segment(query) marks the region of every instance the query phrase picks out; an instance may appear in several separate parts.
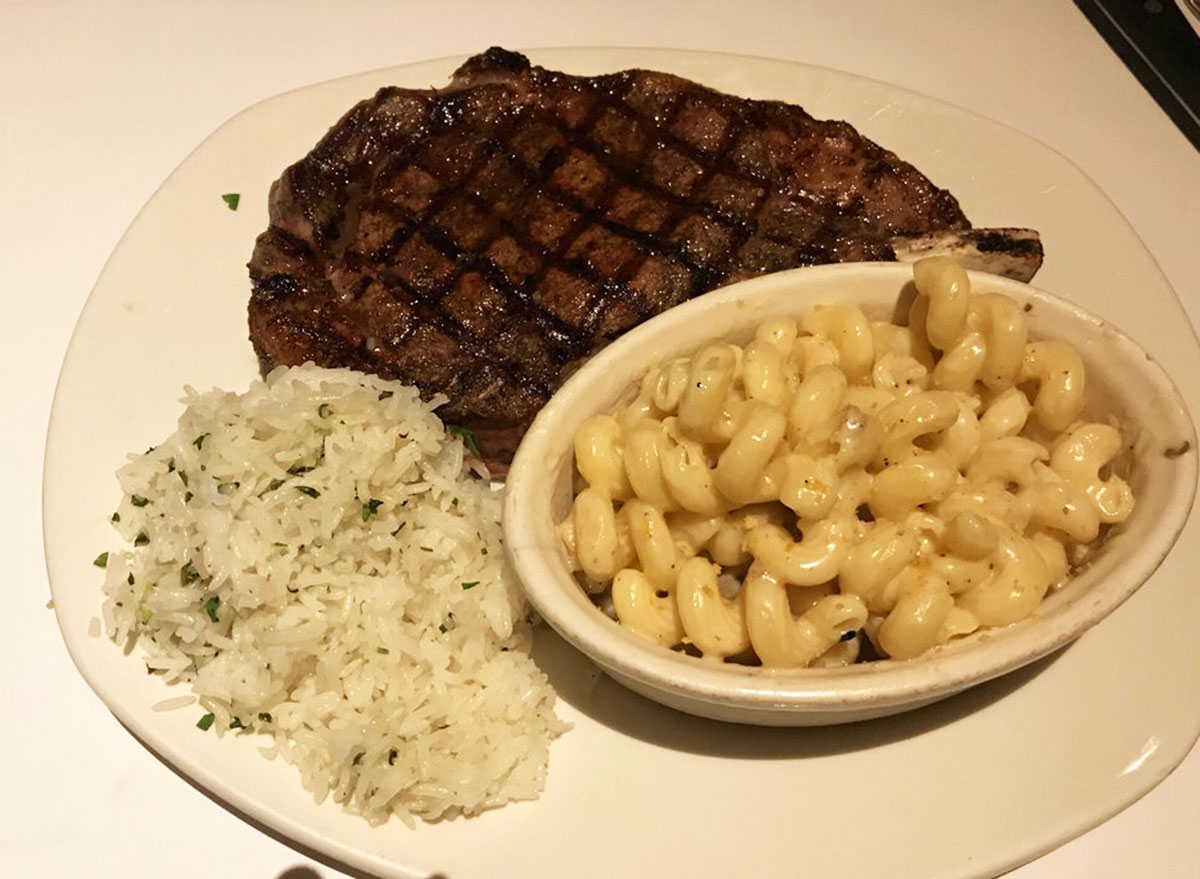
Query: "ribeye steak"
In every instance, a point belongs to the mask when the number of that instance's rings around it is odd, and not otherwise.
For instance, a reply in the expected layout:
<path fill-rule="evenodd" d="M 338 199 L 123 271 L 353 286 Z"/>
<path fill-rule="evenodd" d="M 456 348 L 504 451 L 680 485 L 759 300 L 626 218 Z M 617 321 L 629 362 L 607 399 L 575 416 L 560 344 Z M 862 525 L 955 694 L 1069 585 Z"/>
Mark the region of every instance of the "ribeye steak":
<path fill-rule="evenodd" d="M 249 306 L 250 337 L 263 368 L 312 361 L 325 366 L 350 367 L 415 384 L 426 394 L 446 393 L 443 419 L 474 429 L 488 462 L 501 472 L 534 415 L 575 365 L 608 341 L 659 311 L 735 280 L 808 264 L 861 260 L 891 260 L 945 244 L 982 260 L 980 266 L 1026 278 L 1041 264 L 1041 242 L 1028 230 L 973 230 L 954 197 L 843 121 L 816 121 L 798 106 L 729 96 L 668 73 L 634 70 L 586 78 L 538 68 L 520 54 L 494 48 L 465 62 L 445 90 L 384 89 L 353 107 L 304 158 L 285 170 L 270 192 L 270 227 L 259 237 L 249 265 L 253 288 Z"/>

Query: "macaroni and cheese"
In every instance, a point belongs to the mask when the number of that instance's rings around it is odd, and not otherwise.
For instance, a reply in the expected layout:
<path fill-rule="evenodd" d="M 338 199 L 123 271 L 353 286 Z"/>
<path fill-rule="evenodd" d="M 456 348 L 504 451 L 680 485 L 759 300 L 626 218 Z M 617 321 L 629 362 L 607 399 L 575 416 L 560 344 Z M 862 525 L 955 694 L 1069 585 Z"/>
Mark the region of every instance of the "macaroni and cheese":
<path fill-rule="evenodd" d="M 1021 305 L 1002 294 L 971 294 L 967 274 L 951 259 L 936 256 L 914 264 L 915 297 L 906 327 L 869 319 L 857 306 L 817 306 L 801 319 L 768 319 L 744 347 L 717 341 L 648 373 L 628 406 L 588 419 L 574 439 L 578 492 L 559 534 L 588 592 L 609 595 L 616 620 L 656 643 L 709 658 L 783 667 L 843 665 L 871 658 L 907 659 L 982 628 L 1008 625 L 1031 615 L 1105 526 L 1124 521 L 1134 506 L 1132 491 L 1110 466 L 1125 446 L 1116 427 L 1083 419 L 1085 372 L 1080 355 L 1066 342 L 1029 339 Z"/>

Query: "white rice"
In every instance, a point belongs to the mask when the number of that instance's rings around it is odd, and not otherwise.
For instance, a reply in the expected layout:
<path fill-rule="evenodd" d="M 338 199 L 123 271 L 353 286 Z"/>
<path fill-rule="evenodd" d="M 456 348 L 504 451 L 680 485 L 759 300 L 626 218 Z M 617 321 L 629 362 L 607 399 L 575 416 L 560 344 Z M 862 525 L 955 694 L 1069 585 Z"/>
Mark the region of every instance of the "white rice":
<path fill-rule="evenodd" d="M 550 741 L 566 727 L 553 713 L 554 693 L 529 655 L 530 629 L 524 597 L 501 548 L 500 494 L 464 468 L 464 446 L 443 425 L 412 388 L 346 370 L 306 367 L 277 369 L 242 395 L 215 390 L 201 395 L 188 388 L 178 431 L 157 447 L 135 457 L 117 474 L 123 493 L 115 524 L 122 537 L 136 546 L 108 555 L 103 615 L 109 635 L 120 643 L 137 638 L 149 669 L 192 687 L 218 736 L 233 728 L 272 738 L 264 753 L 277 753 L 299 769 L 303 784 L 319 801 L 328 796 L 372 822 L 471 815 L 512 800 L 535 798 L 543 787 Z"/>
<path fill-rule="evenodd" d="M 185 695 L 186 696 L 173 697 L 161 700 L 152 705 L 151 709 L 156 712 L 172 711 L 193 704 L 197 701 L 195 696 Z"/>

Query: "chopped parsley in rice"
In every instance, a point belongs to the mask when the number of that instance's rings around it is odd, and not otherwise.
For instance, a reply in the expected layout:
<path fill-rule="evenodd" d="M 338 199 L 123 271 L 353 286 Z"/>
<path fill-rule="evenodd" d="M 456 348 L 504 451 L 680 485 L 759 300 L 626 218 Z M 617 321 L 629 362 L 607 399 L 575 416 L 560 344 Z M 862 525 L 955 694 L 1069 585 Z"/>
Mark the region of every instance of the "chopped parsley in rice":
<path fill-rule="evenodd" d="M 299 768 L 304 788 L 378 824 L 395 815 L 406 821 L 475 814 L 511 800 L 535 798 L 543 788 L 550 742 L 567 727 L 554 714 L 555 695 L 528 653 L 531 637 L 527 605 L 501 545 L 500 494 L 467 465 L 462 435 L 447 430 L 413 388 L 347 370 L 308 366 L 277 369 L 244 393 L 188 391 L 176 434 L 128 463 L 117 475 L 124 495 L 111 523 L 131 545 L 95 560 L 105 571 L 104 619 L 111 638 L 123 644 L 135 638 L 149 670 L 188 687 L 199 697 L 198 728 L 222 734 L 233 729 L 268 737 L 271 751 Z"/>

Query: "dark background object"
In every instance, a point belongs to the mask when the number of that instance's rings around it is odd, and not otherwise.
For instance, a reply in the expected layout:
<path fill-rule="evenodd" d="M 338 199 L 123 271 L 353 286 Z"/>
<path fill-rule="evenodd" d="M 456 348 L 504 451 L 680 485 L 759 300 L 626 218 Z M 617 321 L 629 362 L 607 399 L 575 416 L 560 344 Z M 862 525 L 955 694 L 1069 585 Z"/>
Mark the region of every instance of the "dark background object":
<path fill-rule="evenodd" d="M 1200 39 L 1173 0 L 1075 0 L 1076 5 L 1192 144 L 1200 151 Z"/>

